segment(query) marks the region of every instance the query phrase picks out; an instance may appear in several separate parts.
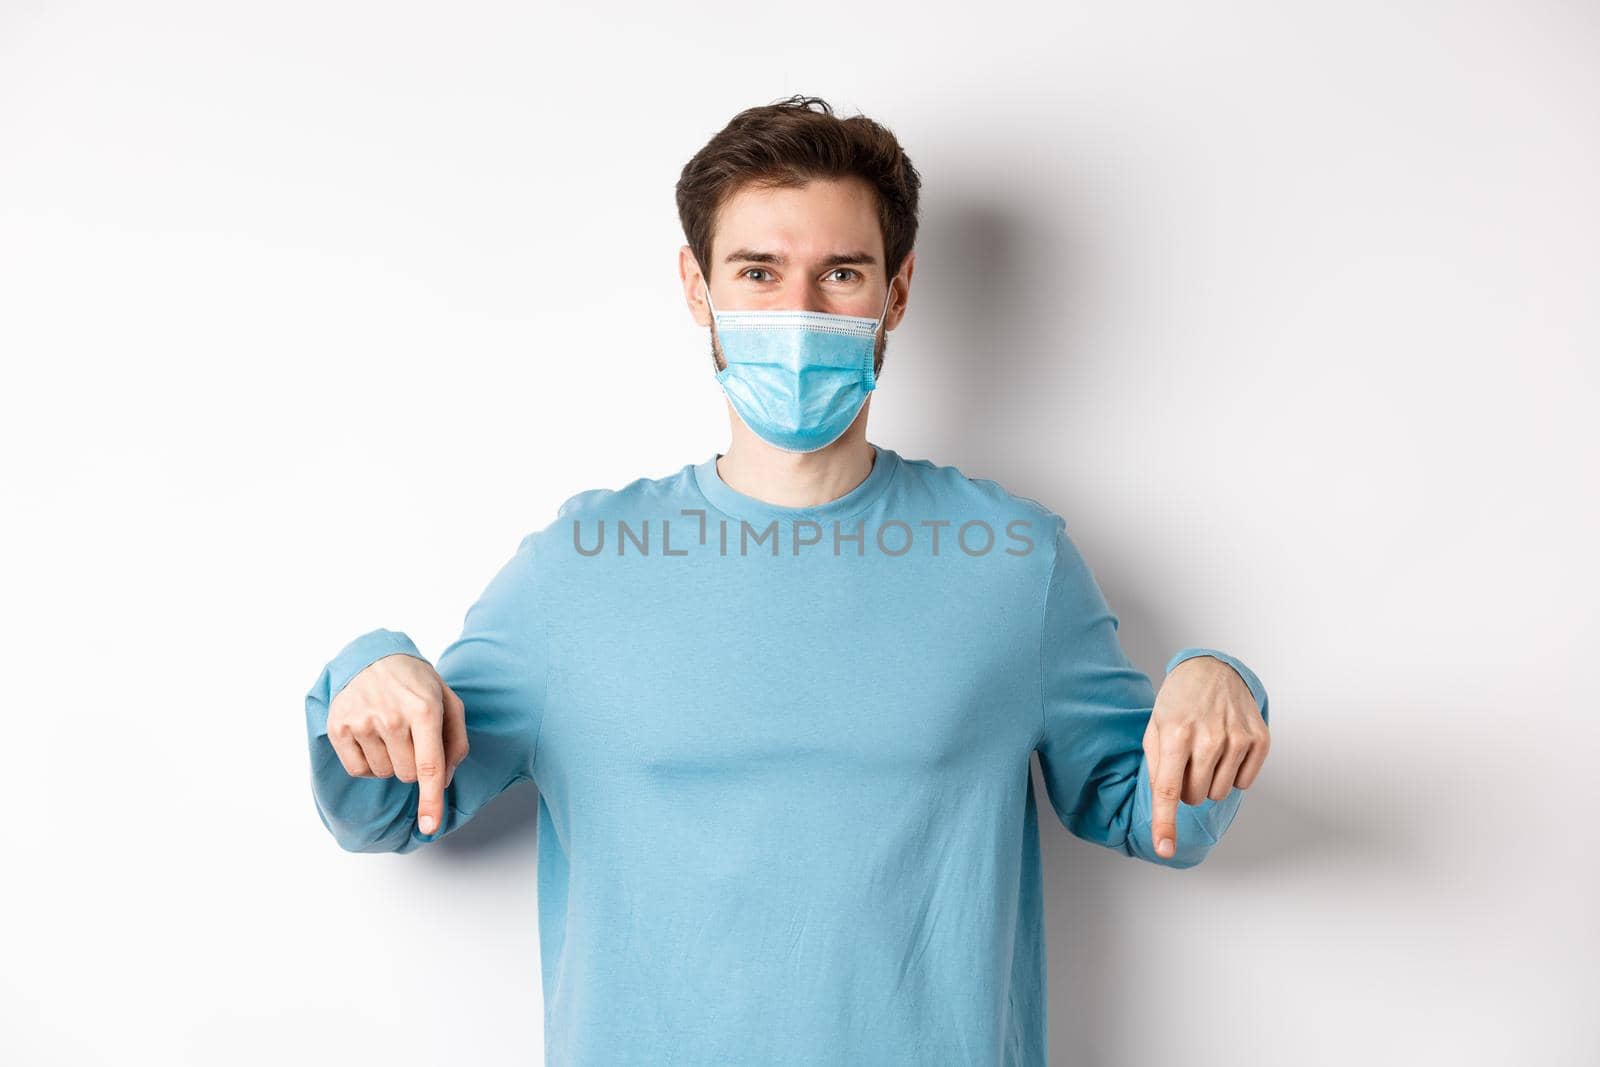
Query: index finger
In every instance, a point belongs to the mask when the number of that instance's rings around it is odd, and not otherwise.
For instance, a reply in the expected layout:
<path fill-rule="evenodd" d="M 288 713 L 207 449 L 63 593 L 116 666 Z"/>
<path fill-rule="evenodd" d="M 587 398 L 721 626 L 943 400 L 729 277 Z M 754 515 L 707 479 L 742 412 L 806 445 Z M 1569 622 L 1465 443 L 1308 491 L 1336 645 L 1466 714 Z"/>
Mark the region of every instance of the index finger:
<path fill-rule="evenodd" d="M 444 806 L 443 799 L 447 772 L 444 748 L 444 717 L 442 713 L 418 718 L 412 725 L 412 737 L 416 760 L 417 781 L 419 789 L 418 812 L 418 829 L 424 834 L 432 834 L 441 826 Z"/>
<path fill-rule="evenodd" d="M 1178 808 L 1188 759 L 1185 750 L 1177 742 L 1163 739 L 1159 744 L 1157 765 L 1150 770 L 1152 814 L 1151 835 L 1157 854 L 1163 858 L 1172 858 L 1176 851 L 1176 825 Z"/>

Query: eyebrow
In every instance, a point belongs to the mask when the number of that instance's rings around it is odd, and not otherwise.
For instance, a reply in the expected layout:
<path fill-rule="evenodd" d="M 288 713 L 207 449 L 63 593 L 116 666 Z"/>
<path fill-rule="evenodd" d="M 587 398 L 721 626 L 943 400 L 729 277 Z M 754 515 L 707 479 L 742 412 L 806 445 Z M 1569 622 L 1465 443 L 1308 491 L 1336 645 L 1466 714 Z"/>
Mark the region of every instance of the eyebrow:
<path fill-rule="evenodd" d="M 741 248 L 729 254 L 724 263 L 747 262 L 785 266 L 788 262 L 787 257 L 777 253 Z M 829 268 L 841 265 L 874 265 L 878 262 L 873 255 L 864 251 L 832 253 L 821 258 L 817 266 L 824 268 Z"/>

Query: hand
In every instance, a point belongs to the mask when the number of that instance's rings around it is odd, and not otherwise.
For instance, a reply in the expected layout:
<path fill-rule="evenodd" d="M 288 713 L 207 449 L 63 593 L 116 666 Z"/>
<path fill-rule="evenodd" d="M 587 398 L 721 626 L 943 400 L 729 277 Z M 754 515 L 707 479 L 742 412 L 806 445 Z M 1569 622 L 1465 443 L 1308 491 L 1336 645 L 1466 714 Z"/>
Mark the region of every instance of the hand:
<path fill-rule="evenodd" d="M 1158 855 L 1168 859 L 1176 853 L 1176 821 L 1179 802 L 1197 806 L 1208 797 L 1219 802 L 1229 796 L 1233 788 L 1248 789 L 1262 767 L 1270 747 L 1270 732 L 1246 683 L 1230 665 L 1211 656 L 1194 656 L 1179 663 L 1167 676 L 1160 689 L 1143 741 L 1152 790 L 1151 833 Z"/>
<path fill-rule="evenodd" d="M 402 782 L 419 782 L 418 829 L 425 834 L 435 833 L 443 818 L 443 793 L 468 750 L 463 703 L 425 660 L 399 652 L 376 660 L 351 679 L 330 705 L 326 733 L 348 774 L 357 777 L 398 777 Z"/>

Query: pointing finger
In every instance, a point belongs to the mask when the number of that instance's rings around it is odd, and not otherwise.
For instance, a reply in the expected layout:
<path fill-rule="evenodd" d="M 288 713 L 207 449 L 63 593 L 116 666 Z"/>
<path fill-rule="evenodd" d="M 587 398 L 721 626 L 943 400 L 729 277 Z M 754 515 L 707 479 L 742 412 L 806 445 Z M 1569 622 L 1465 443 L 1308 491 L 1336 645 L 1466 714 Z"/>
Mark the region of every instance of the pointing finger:
<path fill-rule="evenodd" d="M 1158 855 L 1164 858 L 1174 857 L 1176 850 L 1176 826 L 1178 807 L 1183 787 L 1188 754 L 1175 737 L 1169 733 L 1160 742 L 1158 765 L 1150 771 L 1152 813 L 1151 834 Z"/>
<path fill-rule="evenodd" d="M 412 736 L 419 790 L 418 813 L 418 828 L 422 834 L 433 834 L 441 826 L 444 805 L 443 798 L 447 773 L 443 735 L 443 713 L 420 718 L 413 723 Z"/>

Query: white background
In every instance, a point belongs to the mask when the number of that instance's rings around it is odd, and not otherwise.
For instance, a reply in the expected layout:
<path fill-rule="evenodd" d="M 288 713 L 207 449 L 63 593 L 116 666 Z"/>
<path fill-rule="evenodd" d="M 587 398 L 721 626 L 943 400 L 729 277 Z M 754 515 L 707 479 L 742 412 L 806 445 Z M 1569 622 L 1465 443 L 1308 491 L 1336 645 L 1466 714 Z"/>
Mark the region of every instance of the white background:
<path fill-rule="evenodd" d="M 1146 671 L 1186 643 L 1227 648 L 1258 669 L 1273 699 L 1273 754 L 1222 846 L 1201 867 L 1178 873 L 1095 848 L 1045 820 L 1053 1062 L 1097 1065 L 1590 1064 L 1599 1061 L 1596 629 L 1600 15 L 1581 2 L 763 6 L 746 4 L 52 3 L 7 0 L 0 12 L 0 378 L 6 731 L 0 1059 L 16 1064 L 337 1064 L 353 1058 L 538 1063 L 541 1040 L 532 787 L 512 791 L 457 836 L 409 857 L 343 854 L 318 822 L 310 796 L 302 697 L 347 639 L 379 625 L 405 630 L 436 656 L 495 569 L 574 492 L 668 474 L 727 445 L 726 411 L 675 276 L 677 171 L 735 111 L 801 91 L 879 118 L 899 135 L 927 182 L 909 315 L 892 337 L 869 438 L 1001 483 L 1066 515 Z"/>

